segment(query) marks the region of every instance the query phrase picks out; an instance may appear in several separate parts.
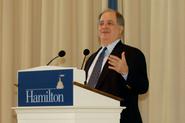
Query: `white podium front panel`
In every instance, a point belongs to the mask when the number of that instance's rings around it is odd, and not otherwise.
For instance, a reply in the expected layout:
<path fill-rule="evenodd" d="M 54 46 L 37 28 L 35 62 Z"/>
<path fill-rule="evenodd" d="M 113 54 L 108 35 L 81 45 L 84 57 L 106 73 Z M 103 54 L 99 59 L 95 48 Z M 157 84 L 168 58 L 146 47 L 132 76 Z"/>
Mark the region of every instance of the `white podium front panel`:
<path fill-rule="evenodd" d="M 17 114 L 18 123 L 119 123 L 120 116 L 120 112 L 121 112 L 123 108 L 119 107 L 106 107 L 102 108 L 98 107 L 76 107 L 72 106 L 74 107 L 23 107 L 25 108 L 21 107 L 14 108 Z"/>
<path fill-rule="evenodd" d="M 122 99 L 109 94 L 107 94 L 104 92 L 100 92 L 99 90 L 90 88 L 82 83 L 85 81 L 85 75 L 84 71 L 76 69 L 73 69 L 74 74 L 72 78 L 73 78 L 73 81 L 79 81 L 80 83 L 75 82 L 71 83 L 72 91 L 71 89 L 72 96 L 67 95 L 66 98 L 72 98 L 73 102 L 71 103 L 74 105 L 62 105 L 62 104 L 57 106 L 53 105 L 40 106 L 40 105 L 35 106 L 31 105 L 18 105 L 18 107 L 12 108 L 16 111 L 17 117 L 17 123 L 119 123 L 120 121 L 120 115 L 121 111 L 126 107 L 120 107 L 120 102 Z M 37 67 L 39 68 L 34 68 L 28 71 L 32 71 L 51 70 L 55 70 L 62 69 L 59 67 L 54 68 L 52 67 Z M 64 80 L 63 84 L 65 87 L 63 88 L 67 87 L 65 82 Z M 28 76 L 33 79 L 33 76 Z M 24 82 L 28 82 L 26 81 L 25 81 L 21 83 L 25 84 Z M 24 72 L 29 70 L 24 70 L 26 71 L 21 71 Z M 33 84 L 32 81 L 29 83 Z M 58 84 L 55 83 L 57 86 L 58 88 Z M 70 89 L 67 88 L 69 92 Z M 25 93 L 21 93 L 19 94 L 23 94 Z M 21 97 L 17 97 L 22 99 Z M 45 85 L 46 83 L 42 84 Z"/>

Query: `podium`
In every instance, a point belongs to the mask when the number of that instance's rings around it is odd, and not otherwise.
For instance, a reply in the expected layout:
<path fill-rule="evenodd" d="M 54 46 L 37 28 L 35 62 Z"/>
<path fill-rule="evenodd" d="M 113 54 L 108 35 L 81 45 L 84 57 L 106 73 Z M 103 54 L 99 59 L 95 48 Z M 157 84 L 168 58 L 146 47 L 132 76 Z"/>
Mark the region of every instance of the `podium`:
<path fill-rule="evenodd" d="M 83 84 L 84 76 L 82 71 L 80 76 L 79 75 L 80 71 L 77 71 L 78 74 L 73 74 L 73 76 L 77 76 L 72 80 L 73 92 L 73 96 L 72 94 L 73 101 L 72 106 L 70 103 L 66 105 L 64 103 L 60 105 L 53 106 L 49 105 L 39 106 L 28 105 L 24 106 L 18 105 L 17 107 L 13 107 L 17 115 L 17 122 L 20 123 L 119 123 L 120 121 L 120 115 L 121 111 L 126 107 L 120 107 L 120 104 L 121 98 L 117 97 L 101 91 L 89 87 Z M 76 80 L 83 80 L 81 81 L 83 82 L 76 82 Z M 77 78 L 79 77 L 81 78 L 79 79 Z"/>

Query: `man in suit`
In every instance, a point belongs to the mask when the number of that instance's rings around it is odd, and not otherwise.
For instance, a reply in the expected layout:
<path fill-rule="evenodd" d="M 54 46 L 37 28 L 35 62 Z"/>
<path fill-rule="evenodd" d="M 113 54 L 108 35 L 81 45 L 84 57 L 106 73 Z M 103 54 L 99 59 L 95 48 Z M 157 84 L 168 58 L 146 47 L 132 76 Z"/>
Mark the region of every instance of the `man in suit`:
<path fill-rule="evenodd" d="M 120 123 L 142 123 L 142 121 L 138 106 L 138 94 L 142 94 L 147 92 L 149 84 L 147 74 L 145 58 L 142 52 L 138 49 L 127 45 L 123 43 L 121 39 L 123 35 L 124 29 L 124 19 L 122 15 L 118 12 L 110 9 L 103 11 L 99 16 L 98 33 L 101 46 L 95 53 L 90 56 L 86 63 L 85 68 L 87 79 L 86 77 L 87 85 L 97 89 L 111 94 L 119 97 L 123 99 L 121 102 L 121 106 L 126 106 L 126 109 L 122 110 L 121 116 Z M 103 58 L 100 69 L 100 73 L 96 72 L 92 73 L 98 61 L 98 57 L 100 57 L 102 51 L 103 53 L 105 48 L 105 52 Z M 96 73 L 93 77 L 93 73 Z M 94 81 L 91 83 L 91 79 Z"/>

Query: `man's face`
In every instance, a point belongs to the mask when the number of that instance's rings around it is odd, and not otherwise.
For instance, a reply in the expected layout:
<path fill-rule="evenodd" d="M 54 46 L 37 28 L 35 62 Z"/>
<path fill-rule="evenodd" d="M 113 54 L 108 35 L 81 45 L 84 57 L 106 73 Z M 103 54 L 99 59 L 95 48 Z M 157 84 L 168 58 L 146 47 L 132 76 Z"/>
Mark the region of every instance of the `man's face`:
<path fill-rule="evenodd" d="M 122 30 L 121 26 L 117 24 L 116 16 L 114 12 L 105 12 L 101 17 L 99 22 L 98 29 L 99 32 L 98 32 L 100 40 L 102 45 L 106 45 L 105 46 L 111 43 L 121 37 L 121 34 Z"/>

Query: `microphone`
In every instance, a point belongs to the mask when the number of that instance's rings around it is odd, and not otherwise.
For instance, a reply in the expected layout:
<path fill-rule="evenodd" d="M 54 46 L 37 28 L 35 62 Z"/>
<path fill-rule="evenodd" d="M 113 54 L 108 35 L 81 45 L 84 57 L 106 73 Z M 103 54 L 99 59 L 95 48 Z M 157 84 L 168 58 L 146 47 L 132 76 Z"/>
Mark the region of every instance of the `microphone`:
<path fill-rule="evenodd" d="M 61 50 L 58 54 L 58 56 L 62 57 L 66 55 L 64 54 L 66 54 L 64 50 Z"/>
<path fill-rule="evenodd" d="M 59 57 L 62 57 L 66 55 L 64 54 L 66 54 L 64 50 L 62 50 L 57 54 L 59 55 L 55 57 L 47 63 L 47 66 L 54 60 Z"/>
<path fill-rule="evenodd" d="M 90 52 L 89 49 L 86 49 L 83 51 L 84 57 L 81 68 L 82 70 L 87 54 L 88 56 Z"/>

